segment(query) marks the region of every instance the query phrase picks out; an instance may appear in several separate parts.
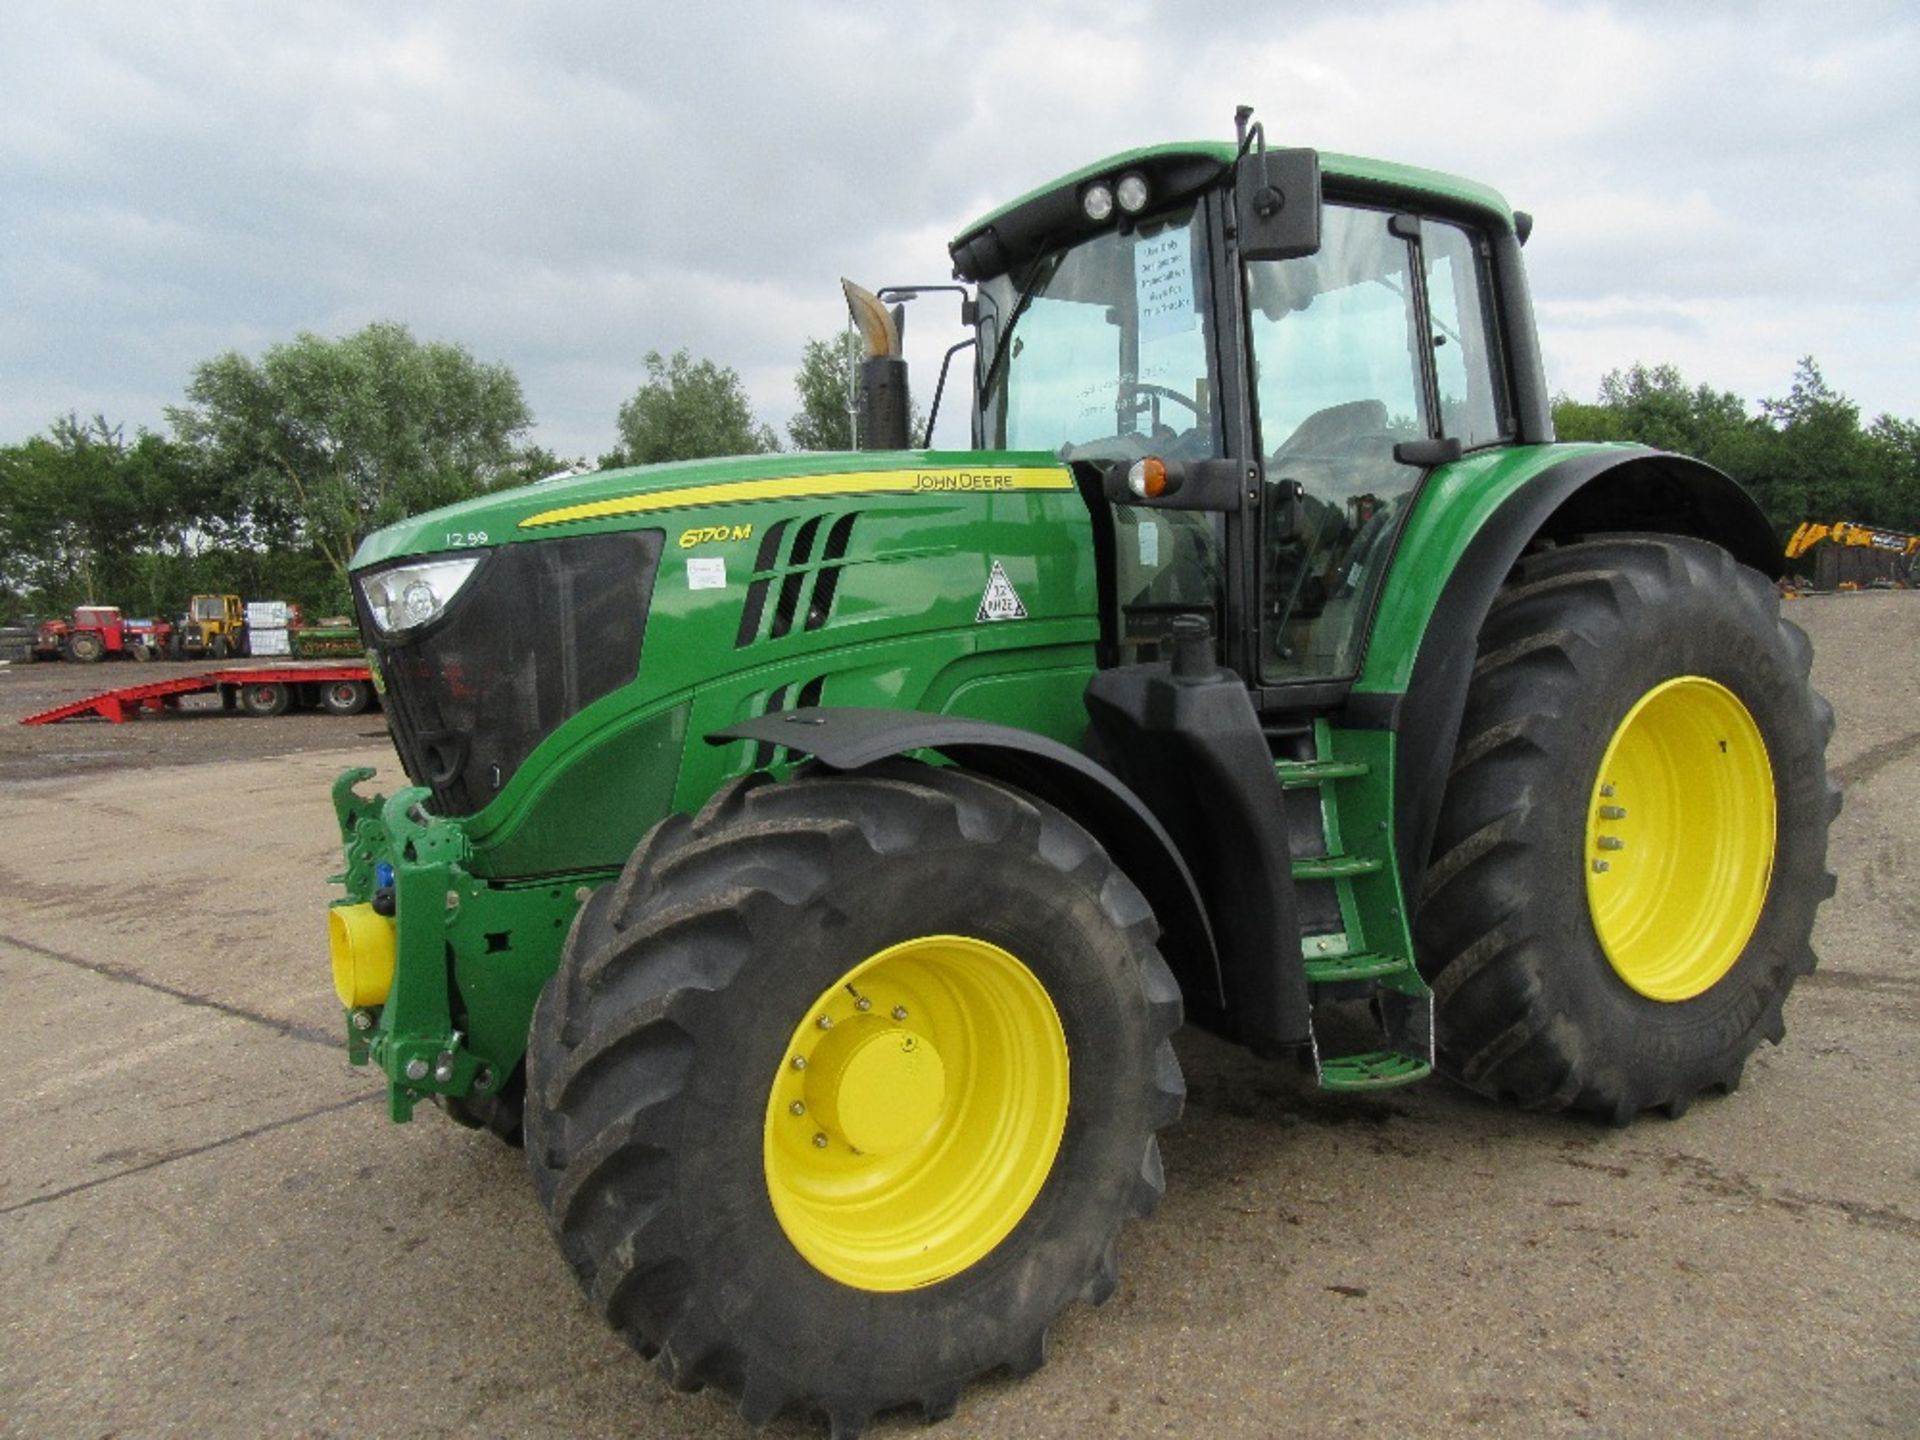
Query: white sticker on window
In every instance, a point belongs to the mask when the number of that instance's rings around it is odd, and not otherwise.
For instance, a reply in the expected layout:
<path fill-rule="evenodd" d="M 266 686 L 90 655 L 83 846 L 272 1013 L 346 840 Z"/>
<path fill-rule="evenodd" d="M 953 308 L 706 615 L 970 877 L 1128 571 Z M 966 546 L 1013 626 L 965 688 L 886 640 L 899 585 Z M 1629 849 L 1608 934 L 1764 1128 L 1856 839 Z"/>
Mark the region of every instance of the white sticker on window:
<path fill-rule="evenodd" d="M 1027 618 L 1027 611 L 998 560 L 993 560 L 990 575 L 976 617 L 976 623 Z"/>
<path fill-rule="evenodd" d="M 722 589 L 727 585 L 724 556 L 689 558 L 686 563 L 689 590 Z"/>
<path fill-rule="evenodd" d="M 1139 561 L 1142 566 L 1156 567 L 1159 565 L 1159 532 L 1157 524 L 1152 521 L 1141 521 L 1138 526 L 1138 539 Z"/>
<path fill-rule="evenodd" d="M 1134 249 L 1136 294 L 1140 338 L 1143 342 L 1193 330 L 1197 323 L 1192 276 L 1190 231 L 1183 227 L 1171 227 L 1157 238 L 1139 240 Z"/>

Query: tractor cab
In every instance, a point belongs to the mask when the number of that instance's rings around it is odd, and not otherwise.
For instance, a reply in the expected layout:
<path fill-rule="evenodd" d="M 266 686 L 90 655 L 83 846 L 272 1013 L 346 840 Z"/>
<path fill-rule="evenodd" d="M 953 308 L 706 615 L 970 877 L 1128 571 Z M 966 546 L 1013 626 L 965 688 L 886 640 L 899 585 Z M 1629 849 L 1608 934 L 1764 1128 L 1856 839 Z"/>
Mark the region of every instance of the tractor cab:
<path fill-rule="evenodd" d="M 240 596 L 233 594 L 196 594 L 191 597 L 187 612 L 181 617 L 175 649 L 178 654 L 222 659 L 247 653 L 244 606 Z"/>
<path fill-rule="evenodd" d="M 1302 151 L 1265 152 L 1257 127 L 1236 146 L 1165 147 L 1113 157 L 976 223 L 952 245 L 957 274 L 977 282 L 975 445 L 983 449 L 1053 450 L 1087 481 L 1159 462 L 1195 479 L 1180 491 L 1113 488 L 1119 500 L 1107 514 L 1113 573 L 1109 663 L 1156 658 L 1177 614 L 1205 614 L 1220 639 L 1220 658 L 1257 687 L 1348 682 L 1358 673 L 1387 562 L 1424 478 L 1435 465 L 1481 448 L 1545 437 L 1545 409 L 1517 265 L 1516 217 L 1494 191 L 1417 171 Z M 1508 257 L 1506 325 L 1495 302 Z"/>

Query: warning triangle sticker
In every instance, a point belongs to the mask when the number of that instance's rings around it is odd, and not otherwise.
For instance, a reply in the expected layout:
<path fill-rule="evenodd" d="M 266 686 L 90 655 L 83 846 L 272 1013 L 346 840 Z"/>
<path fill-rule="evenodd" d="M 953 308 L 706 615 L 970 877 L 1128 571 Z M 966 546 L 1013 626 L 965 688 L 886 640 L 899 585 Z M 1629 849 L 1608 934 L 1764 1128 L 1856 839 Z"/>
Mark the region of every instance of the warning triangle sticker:
<path fill-rule="evenodd" d="M 976 617 L 976 623 L 1023 619 L 1027 618 L 1027 611 L 999 561 L 995 559 Z"/>

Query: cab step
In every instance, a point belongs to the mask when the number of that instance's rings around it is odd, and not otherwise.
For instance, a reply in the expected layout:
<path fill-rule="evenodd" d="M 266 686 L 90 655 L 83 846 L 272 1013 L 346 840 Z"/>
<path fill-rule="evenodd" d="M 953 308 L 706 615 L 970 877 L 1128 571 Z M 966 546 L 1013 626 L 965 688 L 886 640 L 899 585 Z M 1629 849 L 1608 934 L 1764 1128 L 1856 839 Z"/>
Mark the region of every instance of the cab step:
<path fill-rule="evenodd" d="M 1313 983 L 1333 983 L 1368 980 L 1404 973 L 1409 967 L 1406 959 L 1391 955 L 1361 953 L 1326 957 L 1309 957 L 1304 961 L 1307 980 Z"/>
<path fill-rule="evenodd" d="M 1417 1056 L 1394 1050 L 1381 1050 L 1357 1054 L 1322 1058 L 1319 1063 L 1319 1084 L 1324 1090 L 1357 1091 L 1389 1088 L 1414 1082 L 1425 1078 L 1432 1073 L 1432 1063 Z"/>
<path fill-rule="evenodd" d="M 1328 760 L 1301 761 L 1275 760 L 1274 765 L 1276 775 L 1283 789 L 1300 789 L 1336 780 L 1356 778 L 1369 774 L 1371 767 L 1365 763 Z"/>
<path fill-rule="evenodd" d="M 1297 880 L 1340 880 L 1379 872 L 1384 868 L 1381 860 L 1342 854 L 1332 854 L 1321 856 L 1295 858 L 1292 862 L 1292 875 Z"/>
<path fill-rule="evenodd" d="M 1310 1039 L 1317 1082 L 1328 1090 L 1377 1090 L 1421 1080 L 1433 1071 L 1432 997 L 1417 968 L 1391 844 L 1391 741 L 1368 735 L 1337 736 L 1324 718 L 1314 720 L 1310 746 L 1291 741 L 1296 753 L 1273 761 L 1280 788 L 1311 793 L 1287 797 L 1294 849 L 1291 868 L 1294 879 L 1313 893 L 1312 933 L 1302 935 L 1303 964 L 1313 1006 Z M 1351 1046 L 1357 1053 L 1322 1053 Z"/>

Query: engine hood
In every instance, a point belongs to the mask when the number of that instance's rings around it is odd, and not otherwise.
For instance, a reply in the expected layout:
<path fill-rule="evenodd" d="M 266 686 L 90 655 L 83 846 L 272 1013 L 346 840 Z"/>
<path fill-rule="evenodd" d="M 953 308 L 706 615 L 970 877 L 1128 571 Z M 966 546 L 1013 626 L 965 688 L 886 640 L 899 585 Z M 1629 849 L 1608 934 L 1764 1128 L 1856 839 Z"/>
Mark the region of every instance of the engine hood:
<path fill-rule="evenodd" d="M 1071 490 L 1072 476 L 1055 456 L 1040 452 L 902 451 L 787 454 L 723 458 L 608 470 L 489 494 L 396 522 L 364 539 L 352 561 L 355 570 L 410 556 L 485 547 L 590 531 L 672 523 L 674 513 L 776 500 L 844 495 Z"/>

